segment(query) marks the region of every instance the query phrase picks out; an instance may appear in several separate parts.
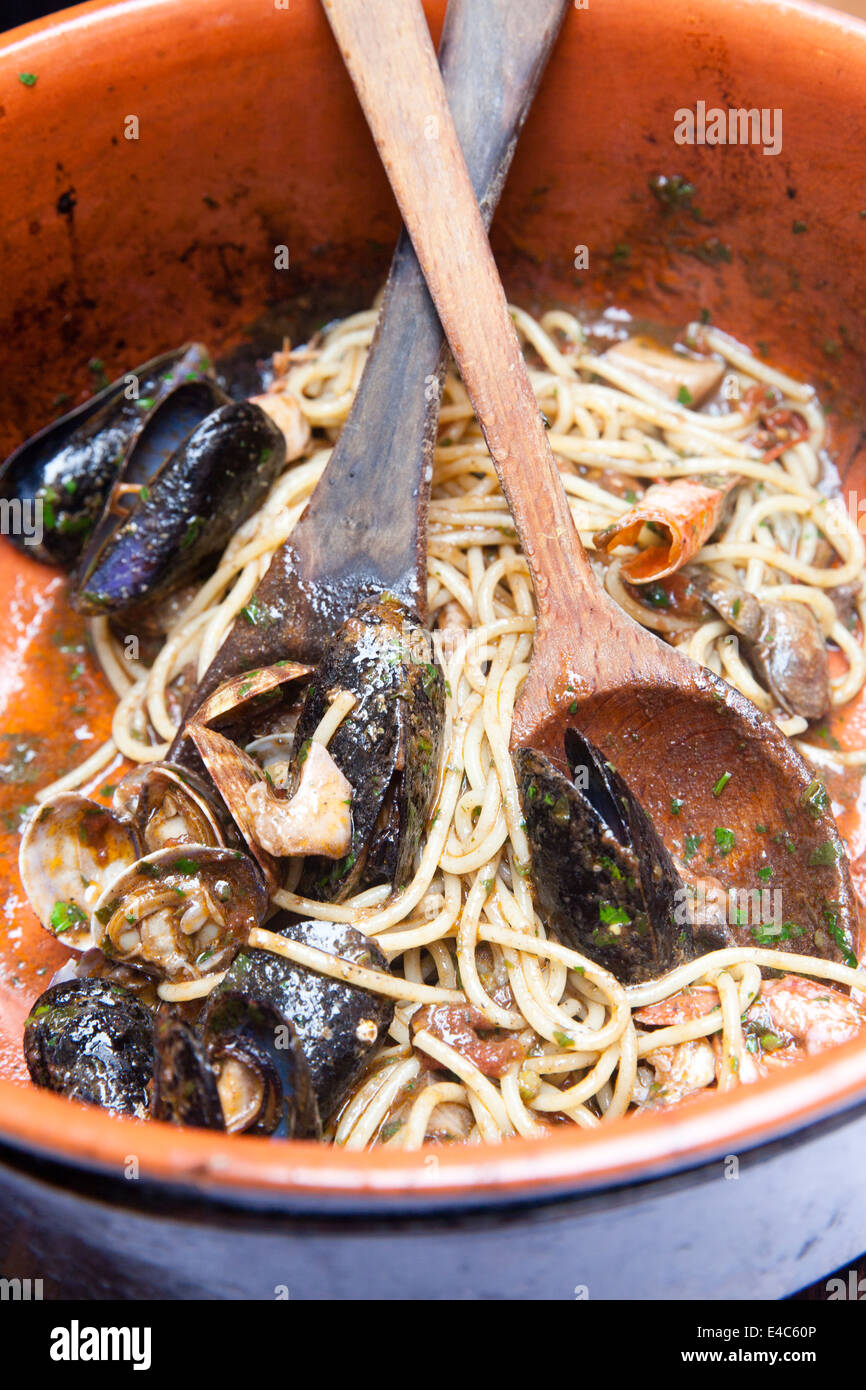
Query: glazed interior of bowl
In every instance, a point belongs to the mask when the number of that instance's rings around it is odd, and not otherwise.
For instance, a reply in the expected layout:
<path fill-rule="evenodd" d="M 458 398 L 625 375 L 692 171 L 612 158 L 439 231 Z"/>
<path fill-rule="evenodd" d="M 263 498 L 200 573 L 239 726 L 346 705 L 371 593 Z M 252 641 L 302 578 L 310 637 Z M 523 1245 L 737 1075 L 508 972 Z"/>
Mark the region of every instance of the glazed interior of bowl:
<path fill-rule="evenodd" d="M 366 305 L 383 278 L 400 224 L 386 181 L 317 0 L 294 0 L 285 8 L 255 0 L 134 0 L 118 6 L 87 5 L 10 35 L 0 60 L 6 142 L 0 315 L 1 445 L 4 452 L 107 376 L 193 337 L 221 350 L 239 344 L 265 311 L 290 331 Z M 679 325 L 708 311 L 716 323 L 818 388 L 830 413 L 831 439 L 846 488 L 857 499 L 862 469 L 857 408 L 866 387 L 866 211 L 859 173 L 865 137 L 866 27 L 809 5 L 757 0 L 610 0 L 571 10 L 519 147 L 494 227 L 493 245 L 510 296 L 526 306 L 556 300 L 588 311 L 615 304 L 642 318 Z M 699 1101 L 680 1114 L 650 1114 L 592 1131 L 564 1129 L 548 1140 L 428 1155 L 340 1152 L 321 1147 L 138 1126 L 31 1089 L 21 1055 L 21 1025 L 32 999 L 67 953 L 39 928 L 23 902 L 15 866 L 18 786 L 3 804 L 0 1017 L 0 1131 L 12 1141 L 81 1162 L 119 1165 L 134 1151 L 145 1175 L 251 1189 L 405 1191 L 535 1189 L 552 1183 L 613 1180 L 751 1143 L 841 1107 L 866 1093 L 866 1048 L 851 1044 L 759 1086 Z M 0 568 L 7 618 L 0 631 L 0 759 L 8 775 L 38 776 L 46 752 L 67 762 L 109 731 L 110 699 L 98 672 L 84 660 L 75 715 L 58 698 L 58 650 L 81 641 L 82 631 L 61 607 L 62 579 L 2 544 Z M 675 143 L 675 112 L 699 103 L 781 111 L 781 149 Z M 688 204 L 664 203 L 649 186 L 657 175 L 683 175 L 697 190 Z M 864 882 L 866 838 L 852 825 L 850 846 L 856 886 Z M 855 709 L 836 732 L 843 741 L 866 719 Z M 289 247 L 289 269 L 275 270 L 277 246 Z M 444 4 L 426 6 L 437 37 Z M 588 250 L 588 268 L 576 269 L 577 247 Z"/>

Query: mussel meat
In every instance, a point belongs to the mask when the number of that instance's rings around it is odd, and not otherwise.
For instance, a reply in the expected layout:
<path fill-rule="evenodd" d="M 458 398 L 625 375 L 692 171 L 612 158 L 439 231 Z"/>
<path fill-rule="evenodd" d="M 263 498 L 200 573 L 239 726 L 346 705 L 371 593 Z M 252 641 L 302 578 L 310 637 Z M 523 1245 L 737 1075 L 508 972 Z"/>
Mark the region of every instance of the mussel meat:
<path fill-rule="evenodd" d="M 78 979 L 51 986 L 37 999 L 24 1026 L 24 1054 L 33 1083 L 75 1100 L 98 1105 L 115 1112 L 145 1118 L 149 1108 L 149 1092 L 153 1071 L 152 1021 L 149 1012 L 121 986 L 98 979 Z"/>
<path fill-rule="evenodd" d="M 564 752 L 571 775 L 561 774 L 544 755 L 532 749 L 519 749 L 513 757 L 532 856 L 533 877 L 539 905 L 564 942 L 611 971 L 624 984 L 655 978 L 694 954 L 693 932 L 684 911 L 688 898 L 686 887 L 652 822 L 624 780 L 594 746 L 572 729 L 566 731 Z"/>
<path fill-rule="evenodd" d="M 216 1073 L 219 1096 L 226 1130 L 292 1138 L 321 1137 L 321 1122 L 308 1066 L 292 1022 L 266 998 L 261 998 L 242 968 L 228 976 L 209 998 L 200 1026 L 209 1061 Z"/>

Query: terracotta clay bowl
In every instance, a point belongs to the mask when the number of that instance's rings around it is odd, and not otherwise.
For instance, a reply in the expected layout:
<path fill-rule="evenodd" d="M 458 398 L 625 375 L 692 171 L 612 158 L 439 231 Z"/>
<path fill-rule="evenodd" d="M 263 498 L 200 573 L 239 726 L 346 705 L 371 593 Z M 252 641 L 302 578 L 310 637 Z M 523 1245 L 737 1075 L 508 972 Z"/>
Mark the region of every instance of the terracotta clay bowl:
<path fill-rule="evenodd" d="M 59 410 L 56 397 L 84 398 L 102 368 L 109 376 L 193 336 L 225 350 L 275 301 L 329 318 L 332 306 L 361 307 L 383 276 L 399 226 L 393 201 L 325 20 L 315 0 L 293 0 L 282 10 L 268 0 L 129 0 L 117 5 L 88 4 L 7 35 L 0 56 L 0 122 L 4 175 L 0 233 L 0 444 L 5 452 Z M 811 5 L 769 0 L 595 0 L 571 11 L 524 134 L 495 224 L 494 247 L 511 295 L 519 302 L 613 303 L 647 318 L 680 324 L 708 309 L 720 325 L 819 386 L 828 405 L 846 487 L 856 494 L 860 476 L 853 408 L 866 395 L 866 193 L 861 178 L 866 135 L 866 26 Z M 12 1148 L 112 1174 L 134 1153 L 143 1179 L 290 1209 L 428 1210 L 444 1203 L 514 1202 L 639 1181 L 759 1146 L 851 1109 L 866 1099 L 866 1046 L 847 1045 L 763 1084 L 696 1102 L 675 1115 L 649 1114 L 591 1132 L 564 1127 L 548 1140 L 414 1154 L 345 1152 L 309 1144 L 224 1137 L 114 1119 L 29 1087 L 21 1056 L 21 1024 L 30 1003 L 65 953 L 37 925 L 20 897 L 13 834 L 0 843 L 3 913 L 0 923 L 0 1137 Z M 1 543 L 0 570 L 5 620 L 0 626 L 0 758 L 8 761 L 15 743 L 61 749 L 75 737 L 75 720 L 59 714 L 55 604 L 62 581 Z M 783 149 L 769 157 L 759 147 L 676 145 L 675 112 L 698 102 L 782 110 Z M 86 730 L 104 737 L 111 705 L 96 671 L 86 673 Z M 692 209 L 662 205 L 649 186 L 658 174 L 686 176 L 696 188 Z M 860 740 L 866 719 L 854 710 L 837 730 L 840 739 Z M 863 881 L 864 836 L 853 828 L 854 875 Z M 274 246 L 290 248 L 290 270 L 274 271 Z M 589 247 L 589 270 L 574 269 L 577 245 Z M 427 7 L 437 36 L 444 4 Z"/>

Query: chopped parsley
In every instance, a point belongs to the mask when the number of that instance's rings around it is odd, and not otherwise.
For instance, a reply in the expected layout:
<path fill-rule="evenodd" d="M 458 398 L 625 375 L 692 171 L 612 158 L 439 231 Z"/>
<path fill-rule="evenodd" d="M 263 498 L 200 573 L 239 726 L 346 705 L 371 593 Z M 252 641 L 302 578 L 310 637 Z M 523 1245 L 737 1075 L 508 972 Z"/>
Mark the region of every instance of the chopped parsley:
<path fill-rule="evenodd" d="M 830 841 L 826 841 L 811 852 L 808 861 L 809 867 L 830 867 L 837 863 L 839 856 L 839 849 Z"/>
<path fill-rule="evenodd" d="M 606 925 L 630 925 L 630 919 L 624 908 L 618 905 L 601 902 L 599 905 L 599 917 L 602 923 Z"/>
<path fill-rule="evenodd" d="M 75 903 L 58 900 L 53 907 L 49 920 L 51 928 L 57 936 L 75 927 L 85 923 L 89 920 L 87 916 Z"/>

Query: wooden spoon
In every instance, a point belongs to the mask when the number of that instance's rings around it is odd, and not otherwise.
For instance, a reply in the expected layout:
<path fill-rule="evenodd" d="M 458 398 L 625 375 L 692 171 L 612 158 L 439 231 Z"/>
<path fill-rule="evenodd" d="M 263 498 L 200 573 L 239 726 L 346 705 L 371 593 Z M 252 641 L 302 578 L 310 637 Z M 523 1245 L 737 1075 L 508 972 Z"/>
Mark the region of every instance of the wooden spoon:
<path fill-rule="evenodd" d="M 531 668 L 515 709 L 511 750 L 533 748 L 565 771 L 564 734 L 573 725 L 602 749 L 642 800 L 672 853 L 691 860 L 690 869 L 746 892 L 768 886 L 780 893 L 781 947 L 851 961 L 857 933 L 855 901 L 842 842 L 821 785 L 788 740 L 743 695 L 636 624 L 599 586 L 576 532 L 510 316 L 444 92 L 419 0 L 322 0 L 370 126 L 512 512 L 533 581 L 538 618 Z M 735 919 L 729 928 L 732 939 L 754 946 L 755 936 Z"/>
<path fill-rule="evenodd" d="M 399 240 L 385 290 L 377 330 L 353 405 L 327 466 L 299 523 L 278 551 L 257 588 L 251 610 L 256 619 L 238 618 L 190 701 L 188 717 L 220 683 L 248 669 L 286 659 L 315 664 L 338 626 L 364 598 L 391 591 L 423 616 L 426 611 L 426 536 L 427 508 L 445 359 L 443 332 L 406 232 Z M 486 222 L 496 207 L 520 132 L 568 5 L 568 0 L 534 0 L 523 6 L 508 0 L 450 0 L 439 50 L 444 84 Z M 169 756 L 185 757 L 179 735 Z"/>

